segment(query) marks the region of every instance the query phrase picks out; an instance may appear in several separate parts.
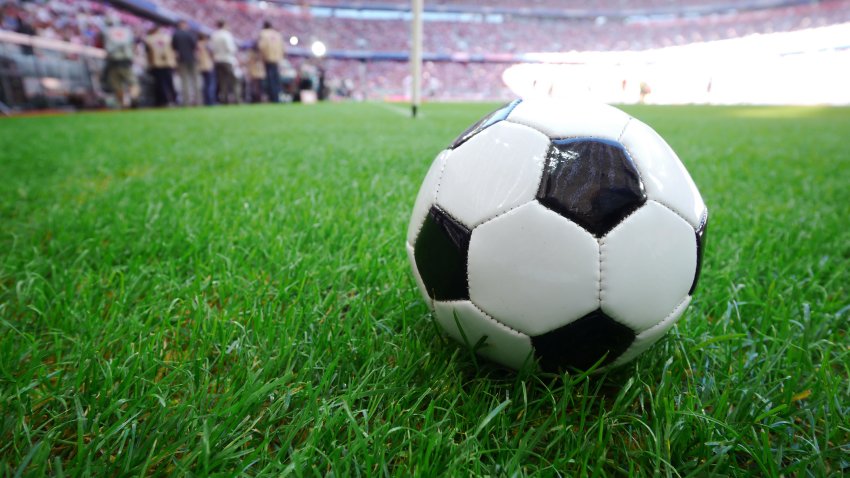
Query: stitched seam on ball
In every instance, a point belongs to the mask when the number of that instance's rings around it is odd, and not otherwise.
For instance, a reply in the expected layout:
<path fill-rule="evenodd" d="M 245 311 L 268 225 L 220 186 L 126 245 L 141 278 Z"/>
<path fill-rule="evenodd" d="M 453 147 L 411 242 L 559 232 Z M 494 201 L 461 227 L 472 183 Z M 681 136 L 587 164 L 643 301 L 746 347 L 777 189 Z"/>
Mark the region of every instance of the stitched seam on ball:
<path fill-rule="evenodd" d="M 518 336 L 526 338 L 530 338 L 528 335 L 509 326 L 501 322 L 490 316 L 487 312 L 482 309 L 476 304 L 470 300 L 470 304 L 483 314 L 484 317 L 498 326 Z"/>
<path fill-rule="evenodd" d="M 665 201 L 657 200 L 653 199 L 653 201 L 658 203 L 668 209 L 675 214 L 681 218 L 693 228 L 696 229 L 700 226 L 694 226 L 678 209 Z"/>
<path fill-rule="evenodd" d="M 469 303 L 477 310 L 487 319 L 495 324 L 499 327 L 513 334 L 521 337 L 530 339 L 529 335 L 515 329 L 501 322 L 490 316 L 487 312 L 482 309 L 476 304 L 470 300 L 456 300 L 452 301 L 441 301 L 444 303 L 454 304 Z"/>
<path fill-rule="evenodd" d="M 687 296 L 675 307 L 671 313 L 667 315 L 664 319 L 657 324 L 635 335 L 635 340 L 639 339 L 644 334 L 665 325 L 671 317 L 677 314 L 683 306 L 683 304 L 689 300 L 689 296 Z M 641 354 L 632 357 L 628 360 L 624 362 L 621 362 L 622 357 L 627 356 L 625 355 L 635 347 L 634 341 L 633 344 L 616 359 L 610 366 L 618 366 L 633 360 Z M 681 314 L 679 318 L 681 320 Z"/>
<path fill-rule="evenodd" d="M 439 191 L 446 166 L 448 161 L 448 156 L 451 150 L 443 150 L 438 154 L 437 159 L 439 160 L 440 156 L 444 156 L 440 169 L 437 180 L 434 195 L 428 210 L 435 206 L 438 206 L 437 201 L 437 195 Z M 430 302 L 430 311 L 436 311 L 436 302 L 434 298 L 432 298 L 430 293 L 427 293 L 427 287 L 425 287 L 427 297 Z M 425 221 L 423 219 L 418 226 L 413 238 L 418 238 Z M 468 271 L 468 257 L 467 260 L 467 290 L 469 290 Z M 443 210 L 448 215 L 454 219 L 451 215 L 442 208 L 439 209 Z M 414 267 L 417 267 L 417 274 L 418 272 L 418 266 L 416 266 L 414 259 Z M 427 211 L 426 213 L 426 219 L 427 217 Z M 421 273 L 420 275 L 420 281 L 421 279 Z"/>
<path fill-rule="evenodd" d="M 435 206 L 439 208 L 445 215 L 451 219 L 464 227 L 468 228 L 470 235 L 466 250 L 466 257 L 465 270 L 467 290 L 467 296 L 471 297 L 471 285 L 469 273 L 469 251 L 471 243 L 472 233 L 475 227 L 469 227 L 462 221 L 447 211 L 446 209 L 435 203 Z M 444 301 L 447 302 L 454 302 L 452 301 Z"/>
<path fill-rule="evenodd" d="M 655 325 L 635 335 L 637 339 L 642 335 L 646 333 L 659 328 L 666 324 L 668 320 L 669 320 L 678 313 L 682 309 L 684 304 L 690 300 L 690 296 L 686 295 L 684 299 L 674 307 L 673 311 L 669 314 L 661 321 Z"/>
<path fill-rule="evenodd" d="M 621 139 L 625 132 L 625 127 L 618 140 L 623 146 L 633 163 L 638 172 L 641 177 L 641 182 L 643 183 L 642 179 L 644 175 L 643 169 L 640 163 L 636 160 L 636 156 L 632 152 L 628 145 L 622 142 Z M 627 125 L 628 127 L 628 122 Z"/>
<path fill-rule="evenodd" d="M 414 276 L 414 281 L 418 290 L 421 282 L 422 285 L 422 290 L 424 290 L 427 300 L 430 304 L 429 311 L 435 311 L 435 306 L 434 299 L 430 295 L 427 290 L 422 279 L 414 258 L 413 260 Z M 408 242 L 405 243 L 413 250 L 415 247 Z"/>
<path fill-rule="evenodd" d="M 546 133 L 540 129 L 536 126 L 525 122 L 510 118 L 510 115 L 501 121 L 509 123 L 528 127 L 541 134 L 546 136 L 547 140 L 551 142 L 551 137 Z"/>
<path fill-rule="evenodd" d="M 438 195 L 440 188 L 442 180 L 443 175 L 448 162 L 448 157 L 451 150 L 443 150 L 440 154 L 441 156 L 445 154 L 445 158 L 443 159 L 442 163 L 438 177 L 433 198 L 433 204 L 436 204 Z"/>
<path fill-rule="evenodd" d="M 551 145 L 551 139 L 547 137 L 547 147 L 544 153 L 543 162 L 542 166 L 540 169 L 540 173 L 537 179 L 537 186 L 534 191 L 539 191 L 541 183 L 548 165 L 548 155 L 550 151 Z M 536 201 L 537 193 L 535 193 L 535 199 L 532 199 L 532 201 Z M 535 129 L 535 131 L 540 131 Z"/>
<path fill-rule="evenodd" d="M 457 223 L 468 229 L 470 234 L 466 249 L 466 256 L 465 271 L 467 290 L 467 296 L 471 298 L 469 300 L 471 303 L 472 290 L 469 271 L 470 270 L 469 263 L 469 253 L 472 237 L 472 233 L 475 227 L 468 227 L 465 223 L 442 207 L 438 203 L 434 205 L 439 208 L 444 214 Z M 445 301 L 449 303 L 454 301 Z"/>
<path fill-rule="evenodd" d="M 609 229 L 607 233 L 598 239 L 603 239 L 609 235 L 628 219 L 642 209 L 650 200 L 647 200 L 646 202 L 635 209 L 630 213 L 622 218 L 622 219 Z"/>
<path fill-rule="evenodd" d="M 597 239 L 599 246 L 599 273 L 597 281 L 598 283 L 598 306 L 601 310 L 602 307 L 604 290 L 604 286 L 602 278 L 605 258 L 605 254 L 604 249 L 606 245 L 604 237 Z"/>
<path fill-rule="evenodd" d="M 443 150 L 438 154 L 437 159 L 445 153 L 445 157 L 442 163 L 438 176 L 434 194 L 428 210 L 433 206 L 437 205 L 437 195 L 439 191 L 444 171 L 448 161 L 448 154 L 451 150 Z M 417 239 L 424 224 L 424 219 L 417 227 L 416 233 L 412 236 Z M 427 211 L 426 216 L 427 218 Z"/>
<path fill-rule="evenodd" d="M 617 138 L 617 141 L 621 143 L 622 144 L 621 140 L 624 134 L 627 127 L 633 118 L 629 116 L 620 133 Z"/>
<path fill-rule="evenodd" d="M 472 243 L 472 231 L 475 229 L 471 227 L 469 240 L 467 245 L 466 258 L 465 270 L 467 290 L 467 295 L 471 304 L 477 308 L 471 299 L 473 294 L 472 293 L 472 284 L 470 276 L 470 251 Z"/>
<path fill-rule="evenodd" d="M 533 198 L 533 199 L 512 207 L 509 209 L 491 216 L 473 226 L 470 230 L 473 230 L 496 219 L 508 214 L 517 209 L 524 206 L 529 204 L 537 200 Z"/>
<path fill-rule="evenodd" d="M 582 135 L 560 136 L 556 138 L 545 133 L 551 140 L 587 138 L 592 139 L 612 140 L 612 138 L 606 136 L 590 135 Z M 624 133 L 626 128 L 633 118 L 629 116 L 618 138 L 613 140 L 621 144 L 629 155 L 638 170 L 638 173 L 642 175 L 640 168 L 630 151 L 620 140 Z M 628 215 L 622 218 L 619 222 L 609 229 L 608 234 L 623 222 L 643 207 L 642 204 Z M 519 120 L 509 118 L 502 121 L 505 121 L 530 127 L 538 131 L 542 132 L 534 126 Z M 475 227 L 482 225 L 527 203 L 516 206 L 502 213 L 492 217 L 476 225 Z M 542 171 L 541 173 L 541 181 L 542 179 Z M 650 199 L 647 196 L 647 201 Z M 679 215 L 677 212 L 673 211 Z"/>
<path fill-rule="evenodd" d="M 628 146 L 621 141 L 622 136 L 624 135 L 626 127 L 622 131 L 618 140 L 625 150 L 635 167 L 641 179 L 641 185 L 643 186 L 644 182 L 643 177 L 648 177 L 651 175 L 645 175 L 639 162 Z M 644 185 L 643 189 L 646 199 L 645 203 L 651 200 Z M 628 216 L 622 219 L 619 223 L 610 229 L 612 230 L 625 220 Z M 626 126 L 628 126 L 632 118 L 630 116 L 630 120 L 628 121 Z M 640 209 L 639 206 L 633 213 Z"/>
<path fill-rule="evenodd" d="M 681 213 L 671 206 L 661 201 L 654 199 L 648 199 L 647 202 L 654 202 L 675 214 L 684 221 L 690 226 L 695 229 L 688 219 L 685 218 Z"/>
<path fill-rule="evenodd" d="M 647 195 L 647 201 L 653 201 L 663 206 L 683 219 L 683 220 L 696 229 L 696 227 L 687 219 L 684 216 L 678 209 L 672 206 L 661 200 L 654 198 L 650 198 L 648 193 L 644 191 Z M 635 158 L 628 146 L 624 143 L 620 142 L 623 146 L 629 155 L 639 174 L 642 179 L 645 175 L 642 167 L 640 164 Z M 621 138 L 625 131 L 625 127 L 622 134 L 621 132 Z"/>
<path fill-rule="evenodd" d="M 619 142 L 614 136 L 585 134 L 581 135 L 556 135 L 554 136 L 539 129 L 535 126 L 525 122 L 513 119 L 507 119 L 502 121 L 504 121 L 529 127 L 534 129 L 548 137 L 550 141 L 558 140 L 577 139 L 596 139 L 610 141 L 615 141 Z"/>
<path fill-rule="evenodd" d="M 545 137 L 547 142 L 552 141 L 549 135 L 542 131 L 537 127 L 533 125 L 524 122 L 513 120 L 507 118 L 499 122 L 511 123 L 512 124 L 527 127 L 537 133 Z"/>
<path fill-rule="evenodd" d="M 530 203 L 536 201 L 536 193 L 535 196 L 527 201 L 514 206 L 504 211 L 493 214 L 486 217 L 474 225 L 470 227 L 470 231 L 493 220 Z M 548 149 L 544 151 L 543 164 L 540 169 L 540 173 L 537 179 L 537 186 L 535 189 L 536 192 L 539 188 L 545 171 L 547 160 L 546 155 L 548 154 Z"/>

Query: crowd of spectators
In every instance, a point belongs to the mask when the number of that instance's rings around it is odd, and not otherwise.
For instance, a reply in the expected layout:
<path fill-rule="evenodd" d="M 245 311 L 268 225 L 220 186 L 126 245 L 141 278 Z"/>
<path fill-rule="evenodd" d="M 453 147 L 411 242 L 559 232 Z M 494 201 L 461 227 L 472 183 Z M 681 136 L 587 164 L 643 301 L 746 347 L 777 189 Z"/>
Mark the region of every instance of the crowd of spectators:
<path fill-rule="evenodd" d="M 735 13 L 624 21 L 604 18 L 552 19 L 534 16 L 502 16 L 502 23 L 447 21 L 430 21 L 425 23 L 424 51 L 437 54 L 517 54 L 529 52 L 578 51 L 638 50 L 737 37 L 750 34 L 793 30 L 850 21 L 850 0 L 838 0 L 785 7 L 744 11 Z M 319 38 L 331 49 L 388 52 L 408 51 L 410 39 L 408 24 L 401 20 L 364 20 L 348 18 L 334 18 L 297 14 L 268 2 L 267 7 L 231 0 L 156 0 L 173 11 L 212 27 L 218 18 L 226 16 L 236 38 L 251 39 L 262 19 L 269 19 L 288 36 L 298 37 L 303 44 Z M 7 30 L 33 32 L 41 36 L 101 47 L 100 34 L 105 16 L 117 15 L 140 36 L 152 26 L 149 22 L 117 10 L 100 1 L 86 0 L 54 0 L 34 1 L 6 0 L 2 7 L 2 27 Z M 641 0 L 637 5 L 647 7 L 670 6 L 670 0 Z M 622 0 L 606 0 L 593 6 L 620 7 Z M 539 0 L 523 7 L 550 6 L 554 0 Z M 688 5 L 720 3 L 712 0 L 689 0 Z M 517 5 L 514 1 L 504 0 L 500 3 Z"/>
<path fill-rule="evenodd" d="M 0 28 L 11 31 L 69 42 L 75 44 L 98 47 L 104 46 L 102 33 L 106 27 L 105 23 L 107 18 L 120 18 L 123 23 L 133 29 L 137 35 L 141 35 L 153 26 L 151 22 L 117 9 L 102 1 L 88 0 L 0 0 Z"/>
<path fill-rule="evenodd" d="M 230 40 L 232 50 L 226 58 L 216 56 L 216 30 L 211 37 L 202 32 L 189 30 L 187 22 L 176 25 L 161 25 L 120 10 L 101 0 L 0 0 L 0 29 L 33 36 L 104 49 L 106 56 L 99 74 L 94 79 L 119 108 L 135 104 L 160 106 L 272 101 L 283 99 L 300 99 L 302 87 L 315 91 L 318 98 L 321 94 L 317 89 L 323 77 L 322 68 L 311 62 L 300 62 L 294 66 L 284 59 L 284 38 L 269 24 L 264 29 L 259 19 L 251 32 L 243 28 L 241 37 Z M 69 51 L 63 54 L 23 45 L 18 51 L 27 56 L 36 56 L 43 62 L 80 61 L 80 56 Z M 70 90 L 68 83 L 78 84 L 85 79 L 55 78 L 47 82 L 60 90 Z M 78 70 L 78 74 L 85 74 L 85 68 Z"/>
<path fill-rule="evenodd" d="M 527 52 L 637 50 L 744 36 L 750 34 L 793 30 L 846 22 L 850 21 L 850 0 L 838 0 L 774 8 L 704 15 L 653 18 L 611 19 L 596 17 L 568 19 L 539 16 L 500 16 L 501 23 L 461 21 L 429 21 L 424 24 L 424 51 L 432 53 L 453 53 L 482 54 L 505 53 L 514 54 Z M 405 20 L 367 20 L 347 18 L 313 16 L 278 7 L 271 3 L 264 5 L 228 0 L 198 0 L 194 2 L 179 0 L 157 0 L 171 9 L 208 22 L 225 12 L 237 36 L 248 36 L 260 18 L 271 18 L 286 34 L 307 40 L 320 39 L 333 50 L 408 51 L 410 39 L 409 28 Z M 670 4 L 666 1 L 657 0 L 645 3 Z M 619 1 L 609 0 L 605 4 L 616 5 Z"/>
<path fill-rule="evenodd" d="M 640 17 L 625 19 L 593 17 L 569 19 L 533 15 L 499 16 L 500 23 L 493 23 L 482 17 L 482 21 L 427 21 L 424 26 L 424 49 L 426 53 L 449 55 L 460 53 L 471 55 L 516 55 L 533 52 L 640 50 L 739 37 L 751 34 L 789 31 L 850 21 L 850 0 L 834 1 L 703 15 Z M 332 50 L 384 52 L 406 52 L 410 46 L 409 26 L 404 20 L 370 20 L 308 15 L 308 8 L 295 9 L 279 8 L 270 2 L 264 5 L 230 0 L 198 0 L 190 6 L 181 0 L 157 0 L 171 9 L 207 21 L 226 11 L 236 36 L 248 37 L 260 18 L 271 18 L 286 36 L 297 37 L 302 45 L 321 39 Z M 497 64 L 435 62 L 425 67 L 426 95 L 429 84 L 433 85 L 432 94 L 445 98 L 502 97 L 506 95 L 500 74 L 505 65 Z M 326 60 L 329 77 L 349 82 L 356 94 L 366 97 L 383 97 L 403 95 L 410 68 L 402 62 L 339 60 Z M 727 0 L 689 0 L 683 3 L 669 0 L 642 0 L 634 3 L 621 0 L 604 0 L 600 2 L 586 2 L 585 7 L 597 9 L 638 8 L 660 8 L 674 6 L 730 5 Z M 523 8 L 564 6 L 555 0 L 539 0 L 521 3 Z M 299 4 L 335 4 L 351 6 L 358 3 L 341 0 L 318 0 Z M 518 6 L 518 1 L 500 0 L 487 6 Z M 468 0 L 442 0 L 442 4 L 470 4 Z M 392 3 L 387 0 L 358 2 L 369 5 Z"/>
<path fill-rule="evenodd" d="M 146 79 L 149 102 L 156 106 L 193 106 L 250 102 L 279 102 L 284 99 L 301 100 L 307 89 L 321 96 L 321 70 L 311 63 L 302 62 L 301 71 L 296 73 L 289 62 L 284 59 L 284 37 L 267 21 L 256 29 L 251 42 L 243 43 L 242 49 L 230 30 L 226 20 L 216 20 L 214 30 L 209 35 L 191 29 L 187 21 L 181 19 L 175 28 L 155 24 L 138 43 L 130 31 L 119 22 L 111 20 L 104 33 L 106 40 L 106 77 L 108 85 L 116 94 L 119 106 L 127 106 L 130 98 L 140 95 L 138 77 Z M 135 64 L 137 71 L 140 63 L 145 65 L 141 72 L 130 74 Z M 142 53 L 134 53 L 134 45 L 142 45 Z"/>
<path fill-rule="evenodd" d="M 572 9 L 599 10 L 652 10 L 688 7 L 727 7 L 731 4 L 730 0 L 587 0 L 569 2 L 568 7 Z M 297 1 L 291 0 L 287 3 L 299 5 L 309 5 L 334 6 L 358 8 L 381 5 L 406 6 L 410 4 L 410 0 L 303 0 Z M 486 4 L 486 8 L 509 9 L 562 9 L 566 6 L 564 0 L 525 0 L 521 2 L 514 0 L 489 0 Z M 481 9 L 483 4 L 469 0 L 426 0 L 429 6 L 436 5 L 454 7 L 467 7 Z M 772 4 L 779 4 L 783 0 L 773 0 Z"/>
<path fill-rule="evenodd" d="M 850 0 L 836 0 L 727 12 L 728 0 L 641 0 L 636 2 L 621 0 L 604 0 L 596 2 L 572 2 L 569 8 L 601 10 L 669 8 L 673 6 L 716 7 L 718 12 L 709 14 L 616 17 L 592 16 L 569 18 L 527 14 L 482 15 L 472 18 L 424 22 L 424 48 L 426 55 L 474 55 L 513 57 L 532 52 L 639 50 L 821 26 L 850 22 Z M 236 0 L 153 0 L 169 10 L 211 28 L 224 17 L 239 49 L 233 72 L 243 86 L 243 98 L 263 98 L 252 85 L 252 76 L 260 76 L 260 67 L 254 67 L 259 26 L 266 21 L 282 34 L 285 47 L 300 51 L 301 56 L 287 56 L 279 70 L 286 84 L 298 84 L 301 77 L 312 78 L 315 85 L 319 76 L 327 76 L 326 88 L 333 92 L 365 98 L 401 96 L 406 90 L 410 68 L 402 61 L 351 60 L 329 58 L 321 60 L 306 59 L 303 55 L 314 40 L 321 40 L 330 50 L 364 53 L 406 53 L 410 47 L 410 25 L 403 19 L 369 19 L 311 14 L 311 5 L 350 7 L 360 5 L 407 4 L 407 0 L 326 0 L 286 2 L 281 6 L 271 2 L 247 2 Z M 153 24 L 94 0 L 1 0 L 2 28 L 86 45 L 103 47 L 104 18 L 117 18 L 131 29 L 141 49 L 153 31 Z M 425 94 L 445 98 L 492 98 L 507 96 L 500 74 L 506 66 L 500 63 L 430 62 L 425 65 Z M 486 7 L 549 8 L 564 8 L 559 0 L 533 0 L 521 3 L 511 0 L 495 0 Z M 150 70 L 150 47 L 134 55 L 136 73 Z M 470 0 L 433 0 L 439 5 L 471 5 Z M 159 34 L 171 35 L 170 28 L 162 28 Z"/>

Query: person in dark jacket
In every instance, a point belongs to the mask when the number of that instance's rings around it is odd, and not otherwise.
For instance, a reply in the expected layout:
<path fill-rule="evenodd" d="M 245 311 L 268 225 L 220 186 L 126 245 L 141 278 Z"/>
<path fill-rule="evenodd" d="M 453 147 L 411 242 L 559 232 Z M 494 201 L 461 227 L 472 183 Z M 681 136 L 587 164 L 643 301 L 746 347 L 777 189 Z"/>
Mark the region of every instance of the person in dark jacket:
<path fill-rule="evenodd" d="M 186 21 L 180 21 L 176 30 L 172 36 L 172 47 L 176 54 L 177 64 L 177 72 L 180 79 L 181 93 L 180 97 L 182 105 L 200 105 L 199 84 L 199 78 L 196 57 L 196 53 L 198 40 L 195 32 L 191 31 Z"/>
<path fill-rule="evenodd" d="M 17 26 L 15 30 L 18 33 L 32 36 L 36 35 L 36 31 L 34 27 L 29 23 L 26 20 L 23 16 L 19 14 L 16 18 Z M 34 51 L 31 45 L 21 45 L 21 52 L 25 55 L 33 55 Z"/>

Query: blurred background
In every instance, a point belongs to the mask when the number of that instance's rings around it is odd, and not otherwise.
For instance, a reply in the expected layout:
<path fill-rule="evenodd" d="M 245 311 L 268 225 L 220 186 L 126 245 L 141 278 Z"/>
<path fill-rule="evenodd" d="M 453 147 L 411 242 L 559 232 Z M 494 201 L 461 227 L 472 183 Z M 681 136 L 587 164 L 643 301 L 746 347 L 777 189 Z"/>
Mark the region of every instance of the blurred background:
<path fill-rule="evenodd" d="M 850 0 L 630 0 L 569 1 L 555 0 L 490 0 L 429 0 L 424 3 L 421 86 L 425 101 L 503 100 L 519 96 L 588 97 L 611 103 L 702 104 L 850 104 Z M 164 106 L 281 101 L 407 101 L 410 94 L 411 2 L 404 0 L 0 0 L 0 108 L 6 115 L 33 110 Z M 215 48 L 225 48 L 220 31 L 231 34 L 235 48 L 231 58 Z M 269 51 L 268 41 L 281 43 L 281 55 Z M 263 37 L 264 24 L 280 38 Z M 180 20 L 189 35 L 178 34 Z"/>

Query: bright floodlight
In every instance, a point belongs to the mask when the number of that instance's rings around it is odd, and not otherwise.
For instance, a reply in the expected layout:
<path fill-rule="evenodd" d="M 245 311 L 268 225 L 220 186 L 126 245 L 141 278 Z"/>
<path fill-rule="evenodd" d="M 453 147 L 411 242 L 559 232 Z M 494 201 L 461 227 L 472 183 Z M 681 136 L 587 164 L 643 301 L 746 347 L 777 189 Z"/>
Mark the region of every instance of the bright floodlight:
<path fill-rule="evenodd" d="M 314 56 L 321 57 L 325 55 L 327 50 L 325 44 L 320 41 L 314 41 L 311 46 L 311 50 Z"/>
<path fill-rule="evenodd" d="M 289 40 L 290 45 L 294 46 L 298 45 L 299 41 L 298 37 L 296 36 L 291 36 Z"/>
<path fill-rule="evenodd" d="M 259 8 L 264 9 L 265 9 L 268 7 L 268 3 L 265 1 L 259 1 L 258 4 Z"/>

